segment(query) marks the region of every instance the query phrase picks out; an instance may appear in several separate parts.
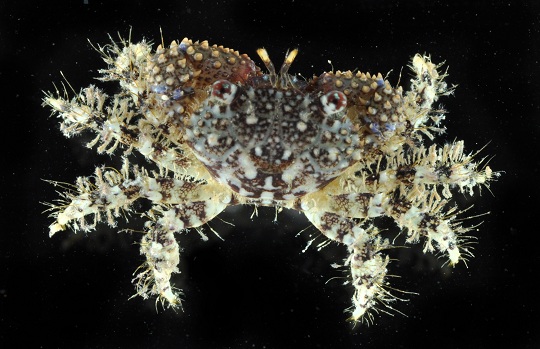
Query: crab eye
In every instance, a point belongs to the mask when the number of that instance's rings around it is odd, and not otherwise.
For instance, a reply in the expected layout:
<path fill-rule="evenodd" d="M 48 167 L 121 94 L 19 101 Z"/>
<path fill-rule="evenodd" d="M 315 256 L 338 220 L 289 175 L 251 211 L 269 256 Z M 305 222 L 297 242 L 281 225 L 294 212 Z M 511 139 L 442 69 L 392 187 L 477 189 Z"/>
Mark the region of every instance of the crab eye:
<path fill-rule="evenodd" d="M 321 103 L 322 105 L 323 111 L 326 115 L 330 115 L 341 112 L 346 108 L 347 104 L 347 98 L 344 93 L 336 90 L 327 93 L 320 98 Z"/>
<path fill-rule="evenodd" d="M 212 88 L 211 95 L 217 99 L 229 105 L 233 100 L 235 96 L 237 90 L 237 86 L 229 81 L 225 80 L 219 80 L 213 83 Z"/>

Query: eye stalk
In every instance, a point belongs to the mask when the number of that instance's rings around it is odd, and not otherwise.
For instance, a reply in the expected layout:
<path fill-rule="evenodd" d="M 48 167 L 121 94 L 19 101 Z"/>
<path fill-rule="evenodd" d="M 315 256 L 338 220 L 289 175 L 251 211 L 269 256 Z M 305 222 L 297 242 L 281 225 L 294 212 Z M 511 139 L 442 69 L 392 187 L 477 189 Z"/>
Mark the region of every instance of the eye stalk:
<path fill-rule="evenodd" d="M 332 115 L 344 111 L 347 106 L 347 98 L 343 92 L 335 90 L 329 92 L 322 96 L 321 96 L 320 100 L 324 114 L 328 115 Z"/>
<path fill-rule="evenodd" d="M 218 80 L 212 84 L 211 96 L 218 100 L 219 100 L 226 104 L 231 104 L 235 97 L 237 90 L 237 86 L 231 82 L 227 80 Z"/>

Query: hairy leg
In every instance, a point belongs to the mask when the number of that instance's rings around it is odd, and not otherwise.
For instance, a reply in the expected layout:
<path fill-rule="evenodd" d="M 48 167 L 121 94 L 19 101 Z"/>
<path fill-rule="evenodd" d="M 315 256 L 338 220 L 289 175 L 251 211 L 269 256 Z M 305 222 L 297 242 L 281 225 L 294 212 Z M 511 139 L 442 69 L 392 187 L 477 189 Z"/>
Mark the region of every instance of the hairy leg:
<path fill-rule="evenodd" d="M 171 273 L 178 271 L 179 255 L 179 247 L 174 234 L 189 228 L 198 227 L 211 220 L 232 202 L 233 196 L 231 192 L 223 192 L 221 185 L 213 181 L 194 180 L 188 177 L 184 179 L 154 176 L 149 175 L 146 171 L 135 166 L 131 168 L 126 159 L 121 171 L 97 168 L 94 178 L 80 177 L 75 187 L 62 192 L 61 204 L 51 204 L 53 211 L 52 215 L 56 220 L 50 227 L 50 236 L 69 227 L 73 230 L 91 231 L 105 217 L 108 224 L 114 227 L 121 211 L 129 213 L 133 202 L 138 199 L 147 199 L 155 204 L 145 216 L 150 219 L 145 226 L 145 233 L 141 242 L 141 252 L 146 258 L 144 268 L 134 279 L 137 285 L 137 293 L 145 298 L 151 295 L 158 295 L 160 299 L 167 300 L 172 306 L 179 303 L 177 294 L 173 292 L 170 282 Z"/>
<path fill-rule="evenodd" d="M 385 304 L 394 298 L 384 288 L 389 258 L 381 252 L 388 247 L 389 242 L 382 239 L 375 228 L 364 229 L 352 219 L 326 212 L 319 214 L 312 211 L 306 211 L 306 216 L 325 236 L 332 240 L 346 245 L 350 254 L 344 265 L 350 266 L 351 280 L 355 290 L 352 300 L 353 307 L 351 319 L 355 321 L 361 320 L 378 302 Z"/>

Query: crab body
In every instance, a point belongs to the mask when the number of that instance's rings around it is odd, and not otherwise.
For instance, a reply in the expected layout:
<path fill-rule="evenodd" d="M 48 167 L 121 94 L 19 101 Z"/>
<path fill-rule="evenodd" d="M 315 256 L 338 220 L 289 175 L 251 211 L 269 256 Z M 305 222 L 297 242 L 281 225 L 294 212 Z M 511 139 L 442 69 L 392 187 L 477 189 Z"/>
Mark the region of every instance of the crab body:
<path fill-rule="evenodd" d="M 75 189 L 62 192 L 63 203 L 51 205 L 55 221 L 50 227 L 51 235 L 66 228 L 90 231 L 103 219 L 114 226 L 122 211 L 131 212 L 132 202 L 141 199 L 149 200 L 153 208 L 141 214 L 148 219 L 141 242 L 141 253 L 147 258 L 142 271 L 136 276 L 137 294 L 146 297 L 153 295 L 174 306 L 181 302 L 170 280 L 180 261 L 176 235 L 205 224 L 230 205 L 247 204 L 292 208 L 303 212 L 323 236 L 346 247 L 350 254 L 342 266 L 349 268 L 351 285 L 354 289 L 352 320 L 371 319 L 369 311 L 377 305 L 387 306 L 394 300 L 386 281 L 389 258 L 384 252 L 394 244 L 381 237 L 374 218 L 384 216 L 393 219 L 399 229 L 406 233 L 408 243 L 424 242 L 424 251 L 441 251 L 454 264 L 471 254 L 464 246 L 466 228 L 456 218 L 458 211 L 452 204 L 453 191 L 473 194 L 473 187 L 488 184 L 495 174 L 486 166 L 480 170 L 472 155 L 463 154 L 463 142 L 450 143 L 440 147 L 423 145 L 445 130 L 439 126 L 445 115 L 432 105 L 440 96 L 450 93 L 437 66 L 424 56 L 416 55 L 411 63 L 415 75 L 409 92 L 393 86 L 379 74 L 343 72 L 327 72 L 303 82 L 288 73 L 297 51 L 290 51 L 277 74 L 265 50 L 257 51 L 269 72 L 264 74 L 248 56 L 223 47 L 185 39 L 168 47 L 161 45 L 154 51 L 147 42 L 114 44 L 98 48 L 110 68 L 101 71 L 101 80 L 118 81 L 122 91 L 110 97 L 94 86 L 87 87 L 73 100 L 49 93 L 44 100 L 61 119 L 61 129 L 67 137 L 89 129 L 97 134 L 90 146 L 98 145 L 98 151 L 112 154 L 119 148 L 124 148 L 124 164 L 119 171 L 97 168 L 94 177 L 79 177 Z M 143 154 L 156 170 L 150 172 L 143 166 L 131 164 L 128 159 L 133 149 Z"/>
<path fill-rule="evenodd" d="M 286 200 L 290 200 L 318 190 L 340 174 L 359 157 L 359 137 L 353 131 L 354 127 L 345 114 L 346 97 L 337 91 L 324 94 L 274 86 L 259 79 L 254 83 L 248 80 L 245 87 L 221 80 L 212 85 L 209 95 L 191 117 L 186 128 L 186 140 L 198 158 L 207 168 L 217 181 L 227 186 L 246 199 L 270 205 Z M 331 101 L 332 95 L 337 96 L 336 101 Z"/>

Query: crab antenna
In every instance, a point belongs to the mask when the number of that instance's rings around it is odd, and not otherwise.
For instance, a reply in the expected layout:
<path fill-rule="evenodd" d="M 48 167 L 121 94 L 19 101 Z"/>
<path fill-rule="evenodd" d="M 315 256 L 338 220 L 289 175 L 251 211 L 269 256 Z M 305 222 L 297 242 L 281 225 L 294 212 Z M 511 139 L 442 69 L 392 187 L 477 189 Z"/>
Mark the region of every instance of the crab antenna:
<path fill-rule="evenodd" d="M 298 49 L 296 47 L 295 49 L 289 52 L 288 51 L 285 57 L 285 61 L 284 61 L 280 71 L 279 72 L 280 77 L 282 78 L 286 76 L 292 63 L 296 57 L 298 53 Z"/>
<path fill-rule="evenodd" d="M 277 86 L 279 84 L 282 88 L 286 88 L 293 85 L 289 76 L 288 71 L 291 65 L 298 53 L 298 49 L 294 49 L 291 51 L 287 52 L 285 59 L 281 67 L 279 75 L 279 82 L 276 72 L 275 68 L 269 57 L 268 52 L 263 48 L 258 48 L 257 53 L 265 65 L 269 72 L 270 80 L 273 86 Z"/>
<path fill-rule="evenodd" d="M 258 50 L 257 48 L 257 53 L 265 65 L 268 70 L 270 74 L 270 78 L 272 85 L 275 85 L 277 80 L 277 75 L 274 66 L 269 57 L 268 53 L 265 48 L 259 48 Z"/>
<path fill-rule="evenodd" d="M 298 53 L 298 49 L 293 49 L 293 50 L 287 53 L 284 61 L 282 66 L 280 70 L 280 84 L 282 87 L 286 87 L 290 85 L 292 86 L 292 82 L 290 81 L 290 77 L 288 73 L 288 71 L 291 65 Z"/>

